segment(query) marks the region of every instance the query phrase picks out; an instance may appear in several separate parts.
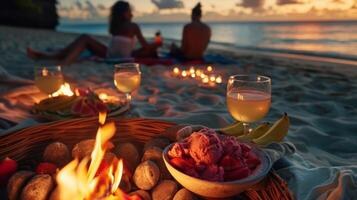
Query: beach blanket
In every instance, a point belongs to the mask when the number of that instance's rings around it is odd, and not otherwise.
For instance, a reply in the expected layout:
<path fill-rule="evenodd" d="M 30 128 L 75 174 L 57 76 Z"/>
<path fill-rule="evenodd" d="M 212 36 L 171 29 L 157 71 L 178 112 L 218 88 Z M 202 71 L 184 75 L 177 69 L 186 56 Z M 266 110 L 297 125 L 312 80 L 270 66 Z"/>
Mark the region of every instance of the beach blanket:
<path fill-rule="evenodd" d="M 357 154 L 356 150 L 357 142 L 356 130 L 357 112 L 357 82 L 347 76 L 331 73 L 322 73 L 315 71 L 273 66 L 269 67 L 265 64 L 249 70 L 257 73 L 268 72 L 273 79 L 273 104 L 269 115 L 265 120 L 272 121 L 277 119 L 282 112 L 287 112 L 291 119 L 291 127 L 287 140 L 293 143 L 297 149 L 297 153 L 277 162 L 274 167 L 278 174 L 288 182 L 290 188 L 298 199 L 334 199 L 357 199 Z M 131 109 L 131 116 L 136 116 L 166 120 L 182 123 L 200 124 L 214 128 L 222 127 L 233 121 L 225 106 L 225 83 L 213 89 L 198 87 L 197 82 L 172 78 L 168 69 L 164 66 L 142 67 L 142 83 L 139 91 L 133 94 L 133 101 Z M 26 120 L 32 117 L 28 111 L 34 102 L 44 96 L 32 85 L 14 85 L 2 84 L 1 87 L 11 88 L 2 92 L 0 99 L 0 117 L 12 123 L 26 124 Z M 91 87 L 114 87 L 112 83 L 113 71 L 104 63 L 97 63 L 84 61 L 64 69 L 67 79 L 74 83 Z M 233 73 L 241 73 L 248 69 L 236 67 L 238 65 L 222 65 L 214 64 L 216 72 L 225 77 Z M 242 60 L 242 64 L 250 62 Z M 348 92 L 349 96 L 344 95 Z"/>

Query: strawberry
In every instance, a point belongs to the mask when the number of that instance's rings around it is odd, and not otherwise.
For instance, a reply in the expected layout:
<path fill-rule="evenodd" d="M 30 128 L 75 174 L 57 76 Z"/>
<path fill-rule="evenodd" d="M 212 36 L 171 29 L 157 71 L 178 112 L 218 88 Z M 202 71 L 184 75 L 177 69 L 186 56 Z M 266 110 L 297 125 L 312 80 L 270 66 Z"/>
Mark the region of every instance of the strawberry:
<path fill-rule="evenodd" d="M 41 163 L 37 165 L 36 170 L 35 170 L 37 174 L 48 174 L 52 175 L 56 173 L 57 169 L 57 166 L 54 164 L 46 162 L 42 163 Z"/>
<path fill-rule="evenodd" d="M 173 166 L 181 171 L 182 171 L 188 175 L 195 177 L 199 177 L 199 176 L 195 169 L 195 165 L 193 160 L 186 160 L 182 158 L 174 158 L 170 160 L 170 162 Z"/>
<path fill-rule="evenodd" d="M 261 162 L 260 159 L 253 153 L 251 152 L 250 151 L 245 159 L 245 161 L 248 167 L 252 170 L 256 168 Z"/>
<path fill-rule="evenodd" d="M 4 160 L 0 161 L 0 187 L 5 186 L 7 183 L 10 177 L 16 172 L 17 168 L 17 163 L 16 161 L 9 158 L 5 158 Z"/>
<path fill-rule="evenodd" d="M 206 180 L 215 181 L 223 181 L 224 177 L 224 169 L 222 167 L 215 165 L 208 165 L 205 170 L 201 172 L 200 177 Z"/>
<path fill-rule="evenodd" d="M 135 194 L 135 195 L 130 196 L 129 200 L 142 200 L 142 198 L 138 195 Z"/>
<path fill-rule="evenodd" d="M 96 101 L 95 104 L 96 110 L 99 112 L 108 112 L 109 109 L 108 108 L 106 104 L 101 101 Z"/>
<path fill-rule="evenodd" d="M 90 106 L 89 106 L 85 100 L 84 99 L 81 110 L 79 114 L 82 116 L 84 116 L 93 115 L 94 113 L 94 112 Z"/>
<path fill-rule="evenodd" d="M 227 181 L 232 181 L 241 179 L 246 177 L 249 176 L 250 172 L 250 169 L 247 167 L 241 167 L 243 168 L 234 169 L 236 170 L 226 171 L 224 173 L 224 180 Z"/>
<path fill-rule="evenodd" d="M 194 168 L 194 163 L 189 161 L 190 160 L 184 160 L 186 159 L 176 157 L 176 158 L 171 159 L 170 162 L 173 166 L 179 169 L 183 170 L 190 169 Z"/>
<path fill-rule="evenodd" d="M 242 143 L 241 142 L 240 146 L 242 150 L 243 154 L 244 152 L 248 152 L 252 149 L 251 148 L 249 145 Z"/>
<path fill-rule="evenodd" d="M 238 159 L 236 159 L 228 155 L 227 155 L 223 157 L 220 162 L 219 165 L 225 169 L 223 170 L 233 170 L 235 169 L 244 167 L 244 165 L 242 161 Z"/>
<path fill-rule="evenodd" d="M 80 88 L 75 89 L 78 91 L 79 96 L 86 96 L 89 92 L 90 91 Z"/>
<path fill-rule="evenodd" d="M 75 113 L 80 113 L 83 105 L 83 101 L 82 98 L 78 98 L 74 103 L 71 109 L 72 112 Z"/>

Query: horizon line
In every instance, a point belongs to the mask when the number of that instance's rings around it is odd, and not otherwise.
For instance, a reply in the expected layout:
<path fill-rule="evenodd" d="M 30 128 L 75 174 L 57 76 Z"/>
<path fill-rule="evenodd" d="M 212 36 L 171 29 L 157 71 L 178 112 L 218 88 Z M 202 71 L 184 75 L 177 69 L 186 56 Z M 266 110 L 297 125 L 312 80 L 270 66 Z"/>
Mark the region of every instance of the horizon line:
<path fill-rule="evenodd" d="M 311 20 L 300 20 L 296 19 L 298 20 L 220 20 L 214 21 L 210 20 L 206 21 L 204 19 L 203 22 L 208 23 L 318 23 L 345 22 L 357 22 L 357 19 L 339 19 L 329 20 L 325 19 Z M 93 24 L 107 22 L 106 20 L 96 20 L 92 21 L 87 19 L 78 19 L 74 20 L 66 19 L 60 19 L 60 23 L 70 24 L 71 23 L 84 23 Z M 190 20 L 184 21 L 185 20 L 164 21 L 144 21 L 138 20 L 140 21 L 136 21 L 136 23 L 147 24 L 152 24 L 163 23 L 161 24 L 170 23 L 188 23 L 189 21 Z"/>

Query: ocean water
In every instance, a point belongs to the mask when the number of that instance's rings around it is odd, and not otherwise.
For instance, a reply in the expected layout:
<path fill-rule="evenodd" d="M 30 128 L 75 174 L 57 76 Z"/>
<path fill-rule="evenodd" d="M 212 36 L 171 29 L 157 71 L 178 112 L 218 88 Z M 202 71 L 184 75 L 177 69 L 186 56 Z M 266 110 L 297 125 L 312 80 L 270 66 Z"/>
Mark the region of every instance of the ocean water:
<path fill-rule="evenodd" d="M 357 60 L 357 21 L 336 21 L 334 22 L 243 22 L 221 22 L 209 23 L 212 30 L 212 44 L 236 48 L 244 48 L 253 50 L 268 51 L 313 55 Z M 153 37 L 156 31 L 160 30 L 164 38 L 176 40 L 180 40 L 184 23 L 141 23 L 140 26 L 145 37 Z M 95 34 L 108 35 L 108 31 L 107 23 L 62 23 L 57 27 L 57 31 Z"/>

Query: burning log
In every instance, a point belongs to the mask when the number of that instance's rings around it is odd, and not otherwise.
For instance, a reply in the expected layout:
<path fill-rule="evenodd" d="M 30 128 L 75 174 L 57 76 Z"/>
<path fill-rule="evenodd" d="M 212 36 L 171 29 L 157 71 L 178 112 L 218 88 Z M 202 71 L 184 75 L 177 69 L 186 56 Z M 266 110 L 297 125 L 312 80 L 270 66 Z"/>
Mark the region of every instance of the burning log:
<path fill-rule="evenodd" d="M 138 149 L 134 144 L 128 143 L 119 144 L 116 149 L 109 140 L 115 133 L 115 127 L 114 123 L 105 123 L 106 114 L 101 114 L 99 118 L 100 126 L 97 132 L 96 139 L 82 140 L 73 147 L 72 151 L 73 160 L 69 162 L 70 158 L 70 152 L 65 144 L 57 142 L 51 144 L 46 147 L 43 154 L 43 162 L 38 165 L 36 169 L 36 173 L 29 171 L 25 171 L 19 172 L 12 176 L 8 185 L 9 200 L 21 199 L 28 200 L 36 199 L 63 200 L 71 199 L 72 200 L 130 200 L 173 199 L 179 187 L 167 170 L 162 159 L 162 149 L 170 143 L 169 139 L 161 137 L 153 139 L 147 143 L 143 149 Z M 130 163 L 132 170 L 128 170 L 124 163 Z"/>

